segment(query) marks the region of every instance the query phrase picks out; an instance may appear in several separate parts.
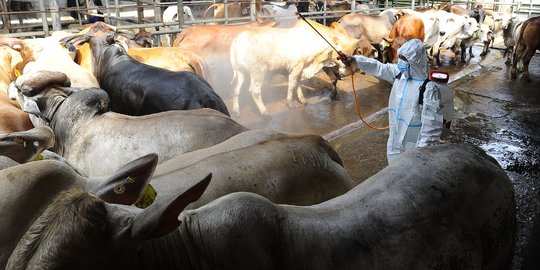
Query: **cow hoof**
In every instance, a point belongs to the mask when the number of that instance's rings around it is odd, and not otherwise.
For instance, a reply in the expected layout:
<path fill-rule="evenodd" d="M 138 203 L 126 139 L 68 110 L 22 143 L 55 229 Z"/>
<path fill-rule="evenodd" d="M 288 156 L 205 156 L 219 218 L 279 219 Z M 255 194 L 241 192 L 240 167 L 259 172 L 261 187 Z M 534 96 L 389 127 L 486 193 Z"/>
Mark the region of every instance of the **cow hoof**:
<path fill-rule="evenodd" d="M 481 56 L 485 56 L 487 53 L 488 52 L 483 52 L 479 55 Z"/>
<path fill-rule="evenodd" d="M 511 80 L 515 80 L 517 76 L 516 73 L 517 72 L 512 71 L 511 74 Z"/>
<path fill-rule="evenodd" d="M 340 100 L 340 98 L 338 94 L 334 94 L 336 95 L 331 95 L 330 97 L 332 101 L 336 101 Z"/>
<path fill-rule="evenodd" d="M 300 107 L 300 104 L 297 102 L 289 102 L 288 105 L 289 108 L 294 109 Z"/>

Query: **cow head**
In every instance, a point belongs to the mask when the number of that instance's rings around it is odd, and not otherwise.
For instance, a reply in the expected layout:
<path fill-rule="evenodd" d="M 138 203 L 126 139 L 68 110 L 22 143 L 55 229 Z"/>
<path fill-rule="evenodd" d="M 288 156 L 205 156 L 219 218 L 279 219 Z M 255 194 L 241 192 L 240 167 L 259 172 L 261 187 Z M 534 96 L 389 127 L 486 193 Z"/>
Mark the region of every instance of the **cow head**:
<path fill-rule="evenodd" d="M 134 269 L 138 260 L 134 260 L 137 246 L 145 241 L 166 235 L 177 228 L 180 224 L 178 217 L 179 213 L 190 203 L 197 200 L 203 193 L 210 182 L 211 174 L 205 178 L 177 194 L 157 198 L 149 207 L 143 210 L 127 205 L 134 203 L 149 182 L 145 181 L 133 182 L 138 188 L 129 189 L 121 187 L 125 184 L 115 185 L 113 189 L 101 194 L 85 192 L 79 189 L 72 189 L 61 193 L 34 222 L 19 242 L 8 261 L 6 269 L 31 269 L 38 266 L 54 269 Z M 108 202 L 112 199 L 119 200 L 122 204 Z"/>
<path fill-rule="evenodd" d="M 0 53 L 3 57 L 0 61 L 2 61 L 0 64 L 0 68 L 9 79 L 10 81 L 14 81 L 18 75 L 22 72 L 25 66 L 30 62 L 35 60 L 33 52 L 23 41 L 15 38 L 0 36 Z"/>
<path fill-rule="evenodd" d="M 70 88 L 70 80 L 64 73 L 53 71 L 38 71 L 32 73 L 20 75 L 15 82 L 10 84 L 8 91 L 9 97 L 13 100 L 17 100 L 24 111 L 30 114 L 30 119 L 35 127 L 47 125 L 51 116 L 42 109 L 47 107 L 49 100 L 46 96 L 58 96 L 67 97 L 77 90 Z"/>
<path fill-rule="evenodd" d="M 387 38 L 383 38 L 383 40 L 381 43 L 382 52 L 383 56 L 383 62 L 386 63 L 396 63 L 398 59 L 398 56 L 397 51 L 407 40 L 400 36 L 393 39 Z"/>
<path fill-rule="evenodd" d="M 466 15 L 462 16 L 448 13 L 443 18 L 440 29 L 440 35 L 439 40 L 441 49 L 448 49 L 452 48 L 458 39 L 465 39 L 473 36 L 476 31 L 478 30 L 479 26 L 476 20 Z"/>
<path fill-rule="evenodd" d="M 509 26 L 512 22 L 513 21 L 517 19 L 517 14 L 513 13 L 504 13 L 501 17 L 501 28 L 504 30 L 508 29 Z"/>

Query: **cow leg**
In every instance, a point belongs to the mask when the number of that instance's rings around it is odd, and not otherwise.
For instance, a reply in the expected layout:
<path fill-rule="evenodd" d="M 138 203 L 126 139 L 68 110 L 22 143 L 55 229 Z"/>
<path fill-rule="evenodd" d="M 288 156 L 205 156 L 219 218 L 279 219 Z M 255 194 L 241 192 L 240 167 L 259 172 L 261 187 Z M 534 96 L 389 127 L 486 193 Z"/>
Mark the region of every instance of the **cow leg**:
<path fill-rule="evenodd" d="M 461 62 L 464 63 L 466 62 L 465 57 L 466 59 L 466 47 L 462 44 L 461 46 L 460 44 L 461 56 Z M 456 58 L 457 60 L 457 56 L 456 54 Z"/>
<path fill-rule="evenodd" d="M 251 77 L 249 90 L 258 108 L 260 113 L 263 117 L 267 118 L 270 116 L 269 115 L 265 106 L 262 100 L 261 92 L 262 88 L 262 84 L 264 80 L 264 73 L 259 73 L 251 74 Z"/>
<path fill-rule="evenodd" d="M 530 62 L 531 58 L 534 56 L 535 50 L 528 49 L 528 51 L 526 48 L 526 51 L 522 57 L 523 65 L 523 78 L 528 81 L 532 81 L 531 80 L 529 76 L 529 69 L 528 69 Z"/>
<path fill-rule="evenodd" d="M 331 100 L 336 101 L 334 100 L 339 100 L 339 95 L 337 92 L 337 82 L 339 78 L 339 73 L 336 73 L 336 68 L 334 67 L 323 67 L 323 71 L 328 75 L 331 81 L 332 85 L 331 95 L 330 96 Z"/>
<path fill-rule="evenodd" d="M 513 51 L 513 47 L 507 47 L 504 52 L 503 57 L 507 57 L 506 58 L 505 64 L 507 65 L 511 64 L 512 55 Z"/>
<path fill-rule="evenodd" d="M 517 63 L 522 56 L 522 51 L 521 47 L 516 47 L 515 51 L 512 56 L 512 60 L 511 65 L 512 65 L 511 70 L 511 78 L 512 80 L 516 79 L 517 75 L 517 71 L 516 73 L 517 67 Z"/>
<path fill-rule="evenodd" d="M 245 75 L 243 72 L 235 71 L 234 70 L 234 75 L 233 80 L 236 84 L 233 93 L 233 105 L 232 112 L 235 116 L 239 116 L 239 94 L 244 83 L 245 79 Z"/>
<path fill-rule="evenodd" d="M 480 56 L 485 56 L 489 51 L 490 43 L 492 42 L 488 41 L 483 43 L 485 44 L 484 45 L 482 53 L 481 52 Z"/>
<path fill-rule="evenodd" d="M 297 103 L 296 105 L 293 98 L 293 91 L 296 90 L 298 98 L 300 102 L 300 103 L 305 104 L 307 103 L 302 91 L 300 82 L 301 78 L 302 67 L 300 67 L 295 69 L 289 74 L 288 85 L 287 101 L 290 108 L 294 108 L 297 107 Z"/>
<path fill-rule="evenodd" d="M 469 46 L 469 52 L 470 58 L 473 58 L 474 56 L 472 49 L 472 45 L 470 48 Z"/>

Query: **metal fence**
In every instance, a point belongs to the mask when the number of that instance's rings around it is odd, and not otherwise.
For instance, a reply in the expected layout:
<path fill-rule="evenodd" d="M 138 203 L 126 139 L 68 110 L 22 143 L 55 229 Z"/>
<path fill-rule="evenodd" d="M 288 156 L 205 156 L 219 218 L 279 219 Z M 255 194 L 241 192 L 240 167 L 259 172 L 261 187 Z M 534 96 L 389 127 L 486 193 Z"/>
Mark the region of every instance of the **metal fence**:
<path fill-rule="evenodd" d="M 70 0 L 72 6 L 68 6 L 68 0 L 0 0 L 0 4 L 3 34 L 14 37 L 47 36 L 53 31 L 61 30 L 76 32 L 78 28 L 91 21 L 100 19 L 121 29 L 150 28 L 155 35 L 177 33 L 194 24 L 209 23 L 219 23 L 232 24 L 253 21 L 258 17 L 265 18 L 258 8 L 262 0 L 192 0 L 188 1 L 142 0 L 123 1 L 119 0 Z M 377 13 L 387 8 L 400 8 L 437 7 L 443 3 L 462 5 L 471 9 L 475 3 L 481 3 L 485 9 L 501 12 L 510 10 L 528 17 L 540 15 L 540 1 L 535 0 L 454 1 L 414 0 L 410 1 L 392 0 L 373 0 L 368 2 L 370 12 Z M 323 3 L 323 9 L 318 11 L 310 11 L 301 13 L 314 19 L 328 20 L 338 18 L 350 12 L 359 12 L 358 7 L 368 1 L 355 2 L 351 1 L 349 10 L 332 11 L 325 1 L 314 0 Z M 179 10 L 184 10 L 184 6 L 189 8 L 195 17 L 195 21 L 184 20 L 184 16 L 178 16 L 176 20 L 164 22 L 162 16 L 164 10 L 173 5 Z M 224 14 L 223 18 L 203 18 L 204 11 L 214 3 L 225 4 Z M 245 7 L 249 7 L 249 12 L 240 16 L 234 16 L 227 6 L 240 3 Z M 300 0 L 295 3 L 310 3 L 306 0 Z M 31 10 L 21 10 L 25 7 L 31 7 Z"/>

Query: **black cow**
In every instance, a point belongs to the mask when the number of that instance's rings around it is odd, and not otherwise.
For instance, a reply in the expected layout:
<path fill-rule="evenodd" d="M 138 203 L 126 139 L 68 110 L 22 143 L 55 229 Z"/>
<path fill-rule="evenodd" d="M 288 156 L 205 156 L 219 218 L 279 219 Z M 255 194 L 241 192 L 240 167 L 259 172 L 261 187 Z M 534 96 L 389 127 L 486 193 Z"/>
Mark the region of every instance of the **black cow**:
<path fill-rule="evenodd" d="M 113 27 L 101 22 L 97 22 L 90 29 L 86 35 L 64 39 L 64 42 L 72 42 L 77 45 L 81 42 L 89 42 L 91 48 L 93 72 L 97 79 L 101 88 L 108 92 L 111 102 L 111 110 L 120 113 L 136 116 L 171 110 L 183 110 L 209 108 L 217 110 L 229 116 L 229 112 L 224 102 L 204 79 L 195 73 L 183 71 L 175 72 L 141 63 L 128 55 L 123 47 L 115 42 L 116 33 Z"/>

